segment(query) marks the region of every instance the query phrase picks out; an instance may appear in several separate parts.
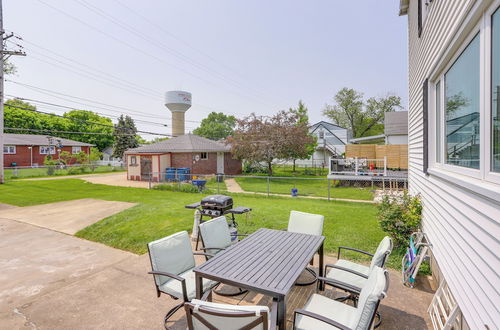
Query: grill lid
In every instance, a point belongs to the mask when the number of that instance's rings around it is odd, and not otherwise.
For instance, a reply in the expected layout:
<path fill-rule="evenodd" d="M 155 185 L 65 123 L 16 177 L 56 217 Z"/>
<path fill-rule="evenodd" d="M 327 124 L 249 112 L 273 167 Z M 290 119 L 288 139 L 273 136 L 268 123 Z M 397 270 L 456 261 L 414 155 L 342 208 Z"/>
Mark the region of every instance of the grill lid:
<path fill-rule="evenodd" d="M 233 200 L 231 197 L 224 195 L 210 195 L 208 196 L 207 196 L 201 200 L 201 206 L 204 207 L 225 207 L 232 206 L 233 204 Z"/>

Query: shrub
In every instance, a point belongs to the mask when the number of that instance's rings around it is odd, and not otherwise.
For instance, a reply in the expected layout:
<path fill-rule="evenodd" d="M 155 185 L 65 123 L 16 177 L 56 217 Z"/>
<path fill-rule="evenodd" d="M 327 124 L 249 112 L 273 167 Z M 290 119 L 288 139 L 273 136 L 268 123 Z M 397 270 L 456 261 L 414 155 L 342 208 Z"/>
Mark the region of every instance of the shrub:
<path fill-rule="evenodd" d="M 407 246 L 411 233 L 419 230 L 421 220 L 422 206 L 419 196 L 411 196 L 405 191 L 404 196 L 393 196 L 385 195 L 378 207 L 379 213 L 379 222 L 382 230 L 390 235 L 393 239 L 395 246 L 398 247 Z"/>
<path fill-rule="evenodd" d="M 199 191 L 197 187 L 191 184 L 176 184 L 178 183 L 171 184 L 165 183 L 167 184 L 159 184 L 154 186 L 153 189 L 157 190 L 172 191 L 178 192 L 193 193 L 198 193 Z M 206 193 L 210 192 L 210 189 L 205 188 L 202 192 Z"/>

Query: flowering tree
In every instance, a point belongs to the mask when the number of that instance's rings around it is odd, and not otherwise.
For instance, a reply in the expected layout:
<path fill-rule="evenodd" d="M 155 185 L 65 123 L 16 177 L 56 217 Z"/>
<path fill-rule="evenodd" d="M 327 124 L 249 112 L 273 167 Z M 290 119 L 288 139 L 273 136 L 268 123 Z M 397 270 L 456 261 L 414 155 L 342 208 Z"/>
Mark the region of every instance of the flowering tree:
<path fill-rule="evenodd" d="M 313 137 L 309 135 L 307 124 L 300 121 L 300 116 L 290 111 L 281 111 L 271 117 L 259 116 L 253 114 L 241 120 L 237 120 L 237 127 L 234 131 L 232 136 L 227 139 L 231 146 L 233 155 L 240 159 L 256 162 L 266 163 L 268 170 L 268 174 L 272 176 L 272 162 L 276 159 L 298 159 L 306 157 L 310 154 L 310 150 L 309 145 L 315 142 Z"/>

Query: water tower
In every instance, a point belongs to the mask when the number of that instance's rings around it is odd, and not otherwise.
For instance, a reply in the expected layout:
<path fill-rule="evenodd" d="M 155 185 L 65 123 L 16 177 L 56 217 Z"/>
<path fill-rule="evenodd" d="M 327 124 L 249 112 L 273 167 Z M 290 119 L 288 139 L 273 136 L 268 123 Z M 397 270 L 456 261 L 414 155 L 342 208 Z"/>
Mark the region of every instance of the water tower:
<path fill-rule="evenodd" d="M 185 113 L 191 106 L 191 93 L 184 91 L 168 91 L 165 95 L 165 105 L 172 113 L 172 133 L 173 137 L 183 135 L 185 134 Z"/>

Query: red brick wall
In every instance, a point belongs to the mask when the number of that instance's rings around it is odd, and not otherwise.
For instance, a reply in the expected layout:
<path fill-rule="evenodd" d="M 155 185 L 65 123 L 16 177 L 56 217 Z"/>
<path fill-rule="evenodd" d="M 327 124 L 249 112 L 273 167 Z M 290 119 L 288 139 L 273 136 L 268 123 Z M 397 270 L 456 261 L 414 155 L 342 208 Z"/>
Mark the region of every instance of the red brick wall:
<path fill-rule="evenodd" d="M 16 148 L 16 154 L 4 154 L 4 167 L 11 167 L 11 163 L 17 163 L 17 166 L 31 166 L 30 160 L 30 156 L 31 152 L 28 148 L 28 146 L 22 146 L 18 145 Z M 39 146 L 33 146 L 32 151 L 33 159 L 32 161 L 33 165 L 38 164 L 39 166 L 43 166 L 44 161 L 46 154 L 40 154 Z M 72 152 L 72 146 L 67 146 L 62 148 L 61 147 L 61 152 L 64 151 Z M 81 147 L 82 151 L 89 153 L 89 147 Z M 58 156 L 57 150 L 55 155 L 54 153 L 52 156 L 56 160 Z"/>
<path fill-rule="evenodd" d="M 217 153 L 208 153 L 208 159 L 204 160 L 201 159 L 197 161 L 194 161 L 194 156 L 201 153 L 172 153 L 171 163 L 171 167 L 179 168 L 180 167 L 185 167 L 190 168 L 192 174 L 213 174 L 217 173 Z M 225 153 L 224 170 L 225 174 L 241 174 L 241 170 L 242 166 L 241 161 L 233 159 L 232 158 L 230 153 Z"/>

